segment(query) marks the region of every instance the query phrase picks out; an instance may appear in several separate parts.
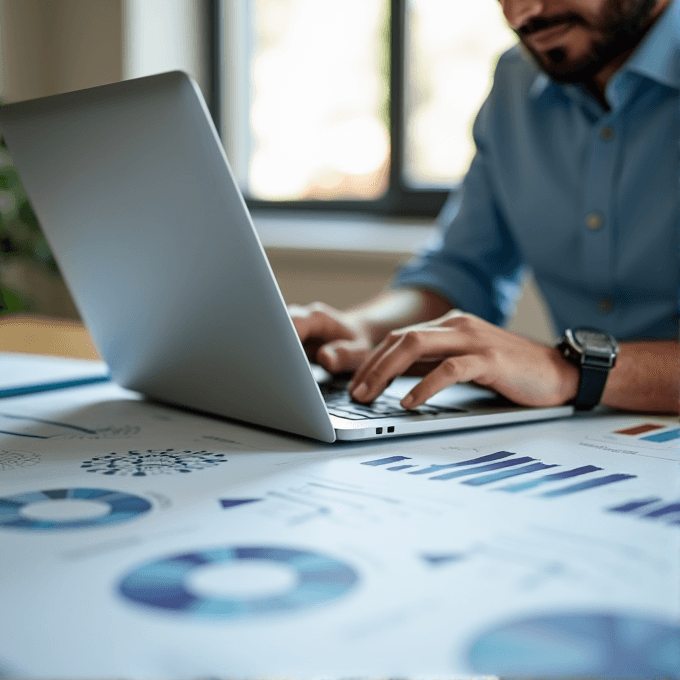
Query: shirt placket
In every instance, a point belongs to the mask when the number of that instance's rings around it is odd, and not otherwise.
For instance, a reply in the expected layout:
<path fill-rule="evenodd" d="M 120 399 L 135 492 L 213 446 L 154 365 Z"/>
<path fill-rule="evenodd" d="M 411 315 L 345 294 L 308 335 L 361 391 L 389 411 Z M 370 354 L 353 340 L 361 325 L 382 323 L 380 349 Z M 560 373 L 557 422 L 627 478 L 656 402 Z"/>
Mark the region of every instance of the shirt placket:
<path fill-rule="evenodd" d="M 617 127 L 617 118 L 615 114 L 603 115 L 594 125 L 589 142 L 589 152 L 584 175 L 583 205 L 580 217 L 581 245 L 581 256 L 584 267 L 585 277 L 591 289 L 598 292 L 592 301 L 601 315 L 608 315 L 613 311 L 615 306 L 613 272 L 613 243 L 615 223 L 614 183 L 618 156 L 620 152 L 621 131 Z"/>

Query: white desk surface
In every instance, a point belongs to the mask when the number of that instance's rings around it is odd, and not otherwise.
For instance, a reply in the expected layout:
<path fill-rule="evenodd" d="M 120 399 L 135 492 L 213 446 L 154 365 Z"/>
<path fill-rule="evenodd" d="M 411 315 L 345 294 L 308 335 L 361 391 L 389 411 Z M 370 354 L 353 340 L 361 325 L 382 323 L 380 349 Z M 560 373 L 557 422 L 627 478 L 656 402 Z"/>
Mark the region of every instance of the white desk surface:
<path fill-rule="evenodd" d="M 150 404 L 110 383 L 0 400 L 0 677 L 73 678 L 435 677 L 494 675 L 609 677 L 676 677 L 680 672 L 680 505 L 680 439 L 671 438 L 680 425 L 670 418 L 624 414 L 587 415 L 568 420 L 356 445 L 327 445 Z"/>

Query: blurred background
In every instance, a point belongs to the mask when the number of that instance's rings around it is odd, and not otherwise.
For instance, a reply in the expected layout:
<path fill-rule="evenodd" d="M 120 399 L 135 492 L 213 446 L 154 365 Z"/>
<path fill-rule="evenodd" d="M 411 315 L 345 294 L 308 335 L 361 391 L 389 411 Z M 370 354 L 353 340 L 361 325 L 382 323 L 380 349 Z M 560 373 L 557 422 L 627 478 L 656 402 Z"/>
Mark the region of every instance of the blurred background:
<path fill-rule="evenodd" d="M 48 95 L 179 68 L 194 76 L 202 89 L 287 301 L 304 303 L 321 298 L 342 308 L 384 288 L 395 268 L 432 232 L 434 217 L 467 168 L 473 152 L 470 126 L 490 86 L 496 57 L 515 42 L 495 0 L 149 0 L 0 0 L 0 97 L 7 102 Z M 0 149 L 0 285 L 2 312 L 18 311 L 77 318 L 77 314 L 50 254 L 6 149 Z M 551 331 L 534 290 L 529 292 L 530 309 L 517 320 L 535 337 L 549 336 Z M 69 172 L 56 159 L 54 172 Z"/>

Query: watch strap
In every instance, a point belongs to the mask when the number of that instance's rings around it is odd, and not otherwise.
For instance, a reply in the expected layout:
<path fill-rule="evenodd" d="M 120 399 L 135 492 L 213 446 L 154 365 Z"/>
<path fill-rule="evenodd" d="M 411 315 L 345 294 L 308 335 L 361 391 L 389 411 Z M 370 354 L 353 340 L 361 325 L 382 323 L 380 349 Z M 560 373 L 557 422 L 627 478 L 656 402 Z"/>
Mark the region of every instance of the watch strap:
<path fill-rule="evenodd" d="M 581 374 L 578 391 L 573 403 L 574 408 L 578 410 L 590 410 L 600 402 L 609 373 L 610 369 L 590 366 L 586 364 L 581 364 L 580 368 Z"/>
<path fill-rule="evenodd" d="M 571 403 L 578 410 L 589 410 L 600 403 L 611 368 L 614 366 L 619 350 L 618 342 L 610 335 L 593 329 L 580 328 L 567 330 L 558 347 L 567 360 L 578 366 L 580 373 L 580 377 L 577 395 Z M 593 333 L 597 341 L 593 344 Z M 604 350 L 608 344 L 611 349 Z"/>

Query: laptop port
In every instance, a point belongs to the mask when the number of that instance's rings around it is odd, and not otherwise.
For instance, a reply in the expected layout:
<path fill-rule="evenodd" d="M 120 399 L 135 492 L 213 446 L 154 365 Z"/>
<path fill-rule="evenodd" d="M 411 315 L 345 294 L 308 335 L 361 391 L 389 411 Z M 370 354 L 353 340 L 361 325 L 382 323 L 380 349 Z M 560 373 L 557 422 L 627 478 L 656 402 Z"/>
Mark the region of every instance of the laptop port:
<path fill-rule="evenodd" d="M 377 428 L 376 429 L 376 434 L 379 435 L 383 433 L 383 428 L 381 427 Z"/>

